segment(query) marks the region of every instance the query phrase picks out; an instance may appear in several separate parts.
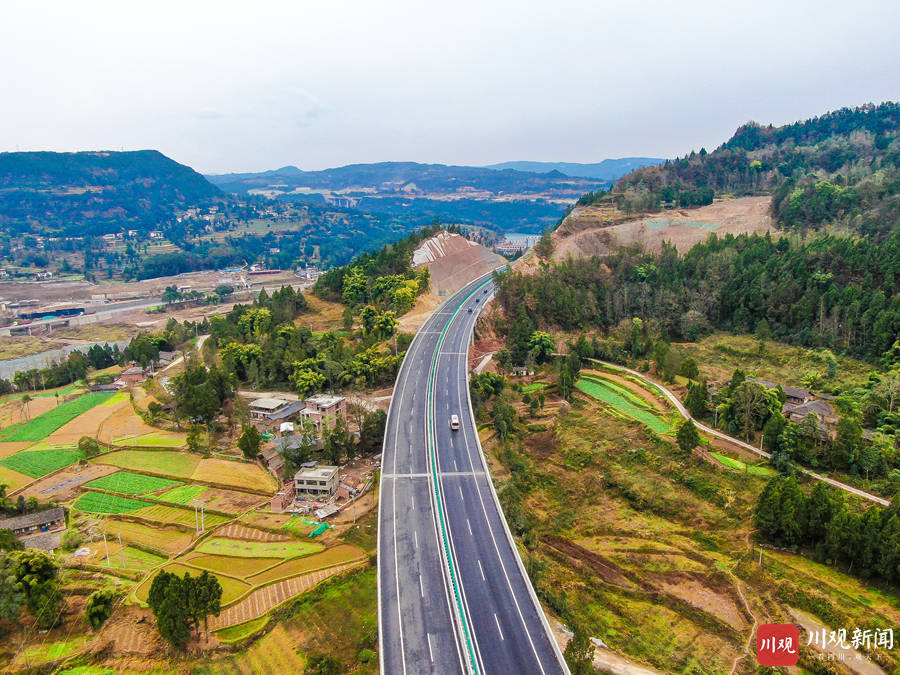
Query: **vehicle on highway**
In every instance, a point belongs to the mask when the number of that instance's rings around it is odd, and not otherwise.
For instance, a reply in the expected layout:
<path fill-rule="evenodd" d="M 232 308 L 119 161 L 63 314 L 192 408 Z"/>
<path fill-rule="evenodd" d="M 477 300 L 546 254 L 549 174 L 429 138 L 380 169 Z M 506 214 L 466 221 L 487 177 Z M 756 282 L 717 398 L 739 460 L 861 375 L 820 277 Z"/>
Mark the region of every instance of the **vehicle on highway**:
<path fill-rule="evenodd" d="M 456 414 L 452 414 L 450 418 L 450 428 L 455 431 L 455 430 L 459 430 L 460 426 L 459 418 Z"/>
<path fill-rule="evenodd" d="M 472 313 L 473 310 L 470 306 L 468 309 L 468 313 Z"/>

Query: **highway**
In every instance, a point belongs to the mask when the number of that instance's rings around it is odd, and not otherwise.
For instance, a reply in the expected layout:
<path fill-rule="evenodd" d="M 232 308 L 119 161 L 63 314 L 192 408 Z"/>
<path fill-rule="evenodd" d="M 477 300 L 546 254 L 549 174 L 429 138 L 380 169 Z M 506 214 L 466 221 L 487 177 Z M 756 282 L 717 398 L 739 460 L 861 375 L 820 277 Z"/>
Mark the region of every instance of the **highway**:
<path fill-rule="evenodd" d="M 386 427 L 381 479 L 378 540 L 379 630 L 381 673 L 568 673 L 520 560 L 496 498 L 475 429 L 468 393 L 467 352 L 475 321 L 493 289 L 490 275 L 469 284 L 439 306 L 415 337 L 398 374 Z M 450 429 L 450 415 L 459 415 L 460 429 Z"/>

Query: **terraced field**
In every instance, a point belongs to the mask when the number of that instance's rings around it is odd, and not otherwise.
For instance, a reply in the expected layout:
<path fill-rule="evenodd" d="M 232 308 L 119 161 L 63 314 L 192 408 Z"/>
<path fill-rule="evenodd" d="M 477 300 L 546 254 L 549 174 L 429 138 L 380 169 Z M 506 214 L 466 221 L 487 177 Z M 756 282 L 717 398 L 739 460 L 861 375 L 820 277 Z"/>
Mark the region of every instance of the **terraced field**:
<path fill-rule="evenodd" d="M 575 385 L 579 390 L 591 397 L 608 404 L 612 409 L 626 417 L 639 421 L 652 429 L 657 433 L 664 434 L 671 432 L 671 425 L 654 411 L 654 407 L 629 390 L 608 380 L 592 375 L 586 375 L 578 379 Z"/>
<path fill-rule="evenodd" d="M 224 591 L 221 600 L 223 606 L 233 602 L 253 587 L 249 584 L 237 578 L 221 574 L 215 574 Z M 163 568 L 165 571 L 183 576 L 186 572 L 196 577 L 199 573 L 198 569 L 177 563 L 170 563 Z M 135 590 L 135 596 L 141 603 L 146 603 L 149 590 L 156 572 L 146 578 Z"/>
<path fill-rule="evenodd" d="M 213 537 L 203 541 L 196 549 L 199 552 L 236 557 L 247 557 L 251 558 L 260 557 L 292 558 L 317 553 L 325 548 L 320 544 L 293 539 L 288 541 L 272 542 L 251 541 Z"/>
<path fill-rule="evenodd" d="M 114 394 L 104 393 L 88 393 L 77 398 L 60 404 L 29 421 L 11 426 L 0 432 L 0 441 L 40 441 L 62 426 L 100 403 L 109 399 Z"/>
<path fill-rule="evenodd" d="M 75 447 L 62 447 L 44 450 L 23 450 L 2 459 L 0 465 L 24 475 L 36 479 L 75 463 L 84 457 L 83 453 Z"/>
<path fill-rule="evenodd" d="M 279 565 L 266 570 L 254 576 L 247 577 L 247 581 L 255 585 L 261 585 L 292 576 L 304 574 L 333 566 L 362 562 L 367 559 L 365 552 L 354 546 L 346 544 L 341 544 L 316 554 L 301 558 L 297 558 L 283 562 Z"/>
<path fill-rule="evenodd" d="M 189 545 L 193 538 L 192 534 L 173 528 L 166 528 L 146 525 L 141 523 L 112 519 L 105 519 L 102 526 L 104 531 L 110 536 L 116 537 L 121 536 L 123 541 L 132 542 L 157 549 L 165 553 L 174 554 L 184 550 Z"/>
<path fill-rule="evenodd" d="M 131 546 L 125 546 L 114 555 L 110 554 L 109 563 L 111 567 L 143 571 L 149 570 L 165 562 L 168 559 Z"/>
<path fill-rule="evenodd" d="M 168 488 L 178 489 L 183 484 L 178 481 L 161 477 L 130 473 L 125 471 L 120 471 L 88 482 L 84 487 L 89 488 L 94 488 L 122 494 L 137 495 L 154 492 Z"/>
<path fill-rule="evenodd" d="M 74 508 L 90 513 L 99 514 L 117 514 L 133 512 L 152 506 L 151 503 L 135 499 L 97 492 L 89 491 L 81 495 L 73 504 Z"/>
<path fill-rule="evenodd" d="M 143 503 L 147 506 L 133 512 L 133 515 L 157 522 L 171 524 L 178 524 L 194 528 L 196 523 L 195 510 L 189 509 Z M 206 530 L 228 521 L 227 517 L 206 513 L 204 518 Z"/>

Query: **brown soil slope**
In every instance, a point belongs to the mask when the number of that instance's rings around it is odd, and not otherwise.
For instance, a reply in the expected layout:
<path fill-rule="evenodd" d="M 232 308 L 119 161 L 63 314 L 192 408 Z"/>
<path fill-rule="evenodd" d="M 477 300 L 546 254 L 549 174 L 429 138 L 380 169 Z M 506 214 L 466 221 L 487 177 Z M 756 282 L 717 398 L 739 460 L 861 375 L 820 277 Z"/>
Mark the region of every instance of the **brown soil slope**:
<path fill-rule="evenodd" d="M 443 232 L 422 242 L 414 253 L 413 264 L 417 269 L 427 265 L 431 273 L 430 291 L 419 298 L 413 310 L 399 319 L 402 330 L 414 330 L 421 326 L 433 310 L 444 300 L 472 280 L 506 263 L 506 259 L 494 253 L 485 247 L 456 234 Z"/>
<path fill-rule="evenodd" d="M 570 256 L 578 258 L 604 254 L 616 246 L 640 243 L 647 251 L 659 251 L 664 241 L 674 243 L 680 252 L 685 252 L 693 245 L 705 240 L 711 232 L 718 235 L 773 231 L 774 227 L 769 214 L 770 197 L 744 197 L 733 199 L 719 200 L 711 205 L 691 210 L 669 210 L 623 222 L 611 217 L 606 206 L 576 208 L 554 235 L 554 259 L 564 259 Z"/>

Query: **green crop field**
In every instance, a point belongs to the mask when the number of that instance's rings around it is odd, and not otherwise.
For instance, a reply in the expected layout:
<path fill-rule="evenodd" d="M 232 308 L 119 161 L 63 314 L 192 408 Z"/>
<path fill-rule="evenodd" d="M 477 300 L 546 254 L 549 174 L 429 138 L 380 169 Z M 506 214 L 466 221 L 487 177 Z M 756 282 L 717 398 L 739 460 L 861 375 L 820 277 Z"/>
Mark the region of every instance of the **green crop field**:
<path fill-rule="evenodd" d="M 86 646 L 90 639 L 85 636 L 80 636 L 64 641 L 48 643 L 43 642 L 35 646 L 29 647 L 18 654 L 16 661 L 19 665 L 26 665 L 33 668 L 40 664 L 47 663 L 69 656 Z"/>
<path fill-rule="evenodd" d="M 64 402 L 27 422 L 14 425 L 0 432 L 0 441 L 38 441 L 42 440 L 68 422 L 114 395 L 109 393 L 88 393 L 70 401 Z"/>
<path fill-rule="evenodd" d="M 640 407 L 651 409 L 654 408 L 649 402 L 630 389 L 616 382 L 588 374 L 581 377 L 583 379 L 595 382 L 612 390 Z"/>
<path fill-rule="evenodd" d="M 195 527 L 196 521 L 195 512 L 193 508 L 189 509 L 160 505 L 150 505 L 145 502 L 146 507 L 134 512 L 133 515 L 139 516 L 147 519 L 164 523 L 168 523 L 185 525 L 189 527 Z M 228 521 L 229 518 L 213 514 L 206 513 L 204 517 L 204 524 L 207 529 Z"/>
<path fill-rule="evenodd" d="M 102 455 L 92 460 L 93 462 L 153 473 L 178 479 L 189 479 L 201 461 L 200 457 L 183 452 L 167 451 L 156 451 L 124 450 Z"/>
<path fill-rule="evenodd" d="M 724 465 L 742 471 L 746 471 L 754 475 L 767 476 L 774 474 L 774 470 L 768 467 L 762 466 L 757 466 L 749 465 L 739 460 L 731 458 L 716 452 L 710 452 L 709 454 Z"/>
<path fill-rule="evenodd" d="M 90 481 L 83 487 L 94 488 L 123 494 L 136 495 L 148 493 L 169 488 L 179 489 L 181 482 L 170 479 L 121 471 Z"/>
<path fill-rule="evenodd" d="M 168 559 L 131 546 L 126 546 L 117 553 L 109 556 L 109 562 L 111 567 L 144 571 L 149 570 L 165 562 Z"/>
<path fill-rule="evenodd" d="M 670 425 L 665 421 L 655 414 L 644 408 L 636 405 L 613 389 L 607 386 L 605 381 L 581 378 L 576 383 L 576 388 L 588 395 L 610 405 L 623 414 L 646 425 L 658 433 L 662 434 L 670 432 Z"/>
<path fill-rule="evenodd" d="M 182 447 L 186 444 L 184 438 L 163 432 L 152 432 L 150 433 L 128 438 L 120 438 L 115 441 L 115 445 L 131 445 L 149 447 Z"/>
<path fill-rule="evenodd" d="M 115 514 L 132 512 L 151 505 L 149 502 L 102 493 L 94 492 L 86 492 L 77 499 L 73 505 L 76 509 L 87 512 L 99 514 Z"/>
<path fill-rule="evenodd" d="M 536 382 L 527 385 L 523 385 L 521 389 L 522 393 L 530 393 L 544 389 L 547 385 L 541 382 Z"/>
<path fill-rule="evenodd" d="M 184 505 L 189 503 L 200 495 L 208 490 L 208 487 L 200 485 L 183 485 L 176 487 L 165 492 L 158 496 L 159 500 L 171 503 Z"/>
<path fill-rule="evenodd" d="M 221 629 L 214 632 L 215 635 L 220 642 L 232 644 L 239 642 L 249 637 L 266 626 L 269 620 L 269 615 L 264 615 L 256 619 L 240 624 Z"/>
<path fill-rule="evenodd" d="M 197 552 L 238 557 L 271 557 L 288 558 L 308 555 L 323 550 L 324 546 L 317 543 L 301 541 L 269 542 L 258 542 L 214 537 L 204 541 L 196 548 Z"/>
<path fill-rule="evenodd" d="M 73 447 L 61 447 L 59 448 L 33 451 L 29 450 L 21 451 L 0 460 L 0 465 L 26 475 L 32 478 L 39 478 L 52 472 L 70 465 L 82 459 L 84 455 L 81 451 Z"/>

